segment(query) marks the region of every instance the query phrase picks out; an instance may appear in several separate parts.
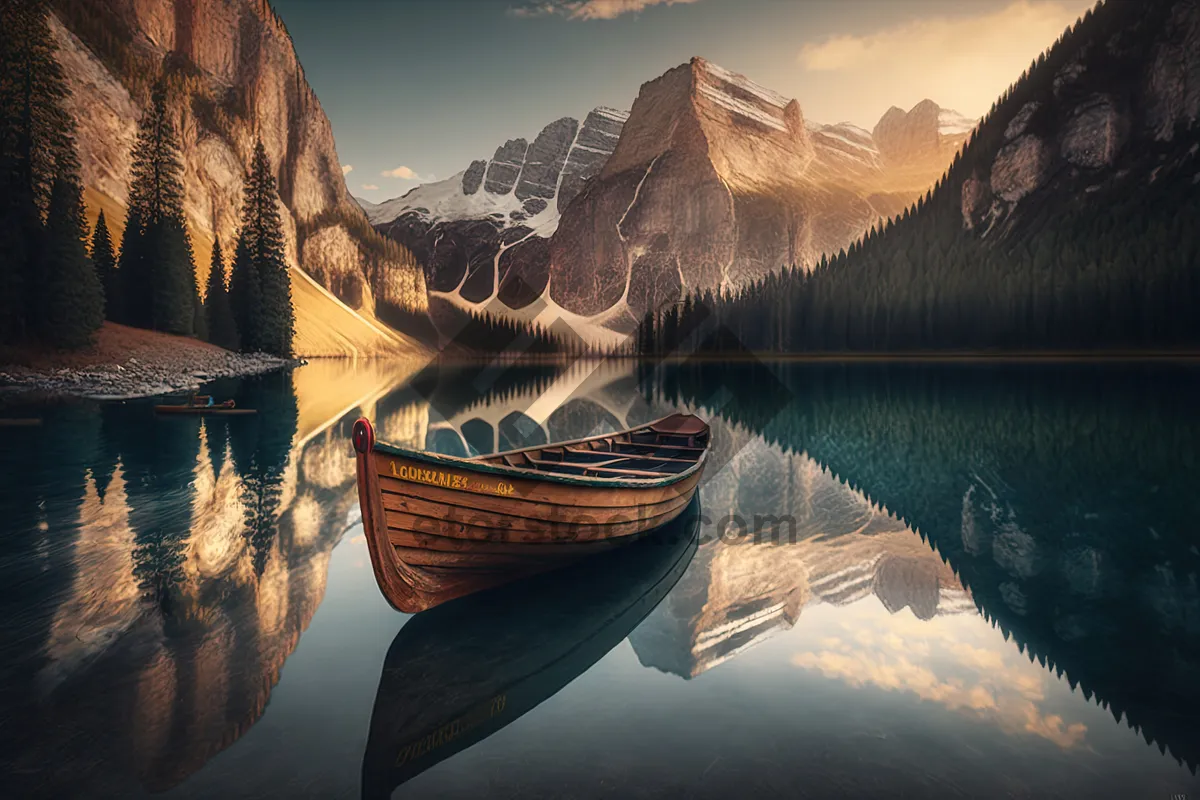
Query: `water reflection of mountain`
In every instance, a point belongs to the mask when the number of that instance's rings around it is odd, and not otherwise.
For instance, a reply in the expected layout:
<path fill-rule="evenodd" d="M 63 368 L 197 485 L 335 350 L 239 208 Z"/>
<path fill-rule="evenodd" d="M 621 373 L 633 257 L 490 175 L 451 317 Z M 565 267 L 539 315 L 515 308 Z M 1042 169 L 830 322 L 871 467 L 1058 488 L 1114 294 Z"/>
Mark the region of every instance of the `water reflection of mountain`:
<path fill-rule="evenodd" d="M 779 367 L 779 375 L 796 399 L 785 413 L 755 407 L 753 394 L 743 393 L 719 413 L 789 451 L 804 453 L 894 511 L 947 559 L 982 611 L 1034 658 L 1056 669 L 1126 723 L 1195 770 L 1200 760 L 1200 688 L 1194 678 L 1200 671 L 1200 554 L 1192 528 L 1200 513 L 1200 494 L 1195 491 L 1200 424 L 1195 412 L 1200 393 L 1197 371 L 1186 368 L 1045 368 L 905 367 L 817 368 Z M 728 367 L 721 375 L 686 366 L 674 377 L 682 399 L 709 396 L 714 383 L 739 379 Z"/>
<path fill-rule="evenodd" d="M 611 432 L 649 421 L 656 417 L 637 386 L 635 376 L 628 364 L 583 360 L 566 367 L 515 367 L 511 365 L 430 368 L 414 378 L 405 397 L 408 401 L 428 404 L 430 419 L 425 449 L 460 456 L 482 454 Z"/>
<path fill-rule="evenodd" d="M 42 795 L 126 794 L 135 783 L 156 791 L 175 785 L 244 733 L 260 717 L 284 664 L 323 597 L 330 553 L 356 514 L 350 425 L 359 411 L 375 414 L 374 404 L 399 377 L 382 369 L 366 380 L 318 381 L 326 390 L 306 397 L 296 390 L 314 377 L 311 370 L 220 385 L 218 391 L 260 411 L 255 417 L 156 419 L 147 403 L 70 405 L 47 410 L 42 427 L 4 431 L 5 536 L 0 545 L 0 573 L 5 577 L 2 694 L 8 716 L 0 742 L 0 761 L 19 783 L 6 789 Z M 422 409 L 410 407 L 381 417 L 381 427 L 410 442 L 422 428 Z M 337 372 L 345 367 L 314 364 L 314 371 Z"/>
<path fill-rule="evenodd" d="M 395 788 L 449 757 L 495 733 L 561 690 L 618 644 L 673 587 L 694 554 L 699 513 L 695 500 L 688 510 L 654 536 L 624 548 L 530 580 L 461 599 L 409 619 L 389 648 L 377 693 L 362 770 L 363 797 L 389 798 Z"/>
<path fill-rule="evenodd" d="M 908 607 L 919 620 L 976 609 L 950 568 L 902 523 L 840 481 L 808 457 L 772 446 L 740 426 L 715 425 L 713 446 L 726 467 L 708 479 L 700 492 L 706 512 L 706 540 L 678 589 L 629 637 L 642 663 L 689 679 L 726 661 L 772 635 L 795 625 L 805 607 L 816 602 L 842 606 L 873 595 L 892 613 Z M 744 525 L 743 536 L 735 537 L 739 525 Z"/>

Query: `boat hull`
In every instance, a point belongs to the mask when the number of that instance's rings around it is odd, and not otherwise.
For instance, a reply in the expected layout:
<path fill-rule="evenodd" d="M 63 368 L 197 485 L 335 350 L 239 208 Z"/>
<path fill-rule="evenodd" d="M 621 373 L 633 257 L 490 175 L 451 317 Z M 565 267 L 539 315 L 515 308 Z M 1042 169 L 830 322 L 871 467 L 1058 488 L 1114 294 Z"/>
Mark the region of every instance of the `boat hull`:
<path fill-rule="evenodd" d="M 385 597 L 398 611 L 417 612 L 461 596 L 567 565 L 584 557 L 629 544 L 677 518 L 694 496 L 701 474 L 700 466 L 676 477 L 662 480 L 607 481 L 559 478 L 551 480 L 477 463 L 389 451 L 377 447 L 368 422 L 356 423 L 358 483 L 365 531 L 375 576 Z"/>

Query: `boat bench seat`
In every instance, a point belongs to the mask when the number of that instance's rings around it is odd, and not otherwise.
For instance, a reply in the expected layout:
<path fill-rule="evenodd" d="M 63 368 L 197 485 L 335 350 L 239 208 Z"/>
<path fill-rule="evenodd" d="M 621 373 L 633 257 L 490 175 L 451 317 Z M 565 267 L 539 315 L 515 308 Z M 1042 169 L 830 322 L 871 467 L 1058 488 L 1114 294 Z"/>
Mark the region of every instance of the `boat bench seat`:
<path fill-rule="evenodd" d="M 641 459 L 625 459 L 619 458 L 599 464 L 576 463 L 535 459 L 531 459 L 531 465 L 538 470 L 562 474 L 585 475 L 593 475 L 597 477 L 619 477 L 624 474 L 630 477 L 664 476 L 679 473 L 693 466 L 691 463 L 672 461 L 657 461 Z"/>

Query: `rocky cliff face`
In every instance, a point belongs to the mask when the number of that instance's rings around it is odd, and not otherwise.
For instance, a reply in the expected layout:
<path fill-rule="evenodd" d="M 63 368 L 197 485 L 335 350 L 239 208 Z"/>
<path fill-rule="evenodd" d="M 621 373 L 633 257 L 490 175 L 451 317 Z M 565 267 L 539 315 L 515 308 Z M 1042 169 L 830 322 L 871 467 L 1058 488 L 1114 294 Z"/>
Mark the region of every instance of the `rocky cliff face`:
<path fill-rule="evenodd" d="M 805 121 L 798 103 L 702 59 L 695 59 L 644 85 L 628 116 L 600 108 L 587 118 L 571 145 L 572 121 L 563 119 L 547 127 L 532 144 L 516 139 L 500 147 L 490 162 L 475 162 L 462 174 L 370 209 L 369 215 L 379 229 L 411 248 L 424 267 L 431 292 L 461 305 L 551 320 L 560 315 L 578 327 L 627 333 L 647 310 L 675 300 L 685 288 L 734 288 L 787 264 L 813 265 L 821 256 L 847 246 L 881 218 L 894 215 L 927 189 L 946 167 L 973 122 L 927 101 L 910 112 L 889 113 L 876 129 L 883 139 L 851 124 L 821 125 Z"/>
<path fill-rule="evenodd" d="M 240 213 L 242 186 L 256 137 L 261 137 L 276 172 L 290 260 L 338 299 L 311 292 L 313 302 L 297 303 L 299 340 L 304 343 L 307 327 L 330 323 L 327 317 L 356 312 L 369 328 L 378 302 L 413 310 L 425 309 L 424 278 L 404 249 L 380 240 L 346 190 L 329 122 L 304 76 L 286 29 L 264 0 L 54 0 L 54 26 L 61 61 L 72 92 L 69 103 L 78 123 L 77 141 L 91 212 L 103 208 L 120 229 L 128 190 L 130 156 L 138 119 L 147 101 L 151 84 L 161 75 L 167 80 L 184 159 L 185 201 L 201 280 L 207 271 L 212 238 L 219 235 L 230 252 Z"/>
<path fill-rule="evenodd" d="M 582 122 L 564 117 L 545 127 L 530 143 L 523 139 L 510 140 L 498 147 L 490 161 L 476 160 L 464 171 L 446 180 L 417 187 L 402 197 L 374 206 L 363 206 L 379 230 L 410 248 L 424 268 L 430 291 L 450 294 L 471 305 L 497 298 L 508 309 L 523 309 L 545 292 L 549 278 L 549 239 L 557 228 L 559 217 L 588 181 L 598 173 L 614 150 L 628 114 L 613 109 L 597 108 Z"/>
<path fill-rule="evenodd" d="M 609 324 L 621 329 L 649 309 L 674 300 L 686 288 L 736 288 L 786 264 L 813 266 L 822 255 L 845 247 L 881 217 L 893 214 L 914 198 L 915 192 L 892 194 L 886 153 L 865 132 L 852 126 L 806 126 L 799 104 L 700 58 L 694 60 L 643 86 L 616 151 L 601 174 L 566 213 L 552 244 L 550 296 L 566 309 L 582 315 L 607 314 Z M 941 163 L 926 179 L 927 186 L 946 164 Z"/>
<path fill-rule="evenodd" d="M 1122 181 L 1153 182 L 1160 173 L 1186 164 L 1195 151 L 1194 139 L 1185 133 L 1200 117 L 1200 5 L 1193 0 L 1147 3 L 1146 14 L 1136 15 L 1129 9 L 1104 9 L 1105 13 L 1137 16 L 1136 24 L 1117 23 L 1084 29 L 1093 35 L 1077 34 L 1053 51 L 1053 63 L 1039 67 L 1038 79 L 1024 82 L 1020 98 L 1002 104 L 994 119 L 989 118 L 977 152 L 970 153 L 971 168 L 960 183 L 962 225 L 986 238 L 1003 238 L 1024 223 L 1036 224 L 1039 209 L 1101 190 L 1118 190 Z"/>

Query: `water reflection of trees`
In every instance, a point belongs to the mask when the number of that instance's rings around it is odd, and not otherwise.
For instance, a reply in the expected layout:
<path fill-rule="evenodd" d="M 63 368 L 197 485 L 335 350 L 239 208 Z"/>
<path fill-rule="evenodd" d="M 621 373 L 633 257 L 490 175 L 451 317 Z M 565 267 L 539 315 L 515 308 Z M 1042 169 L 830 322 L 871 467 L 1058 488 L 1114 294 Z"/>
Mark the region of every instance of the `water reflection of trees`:
<path fill-rule="evenodd" d="M 41 409 L 42 425 L 0 428 L 0 512 L 0 577 L 0 642 L 20 643 L 34 657 L 26 661 L 14 658 L 0 658 L 0 698 L 18 698 L 29 692 L 28 670 L 41 665 L 40 651 L 45 645 L 54 604 L 64 585 L 75 574 L 74 545 L 80 526 L 78 510 L 86 492 L 89 473 L 93 471 L 102 448 L 100 420 L 91 404 L 64 400 Z"/>
<path fill-rule="evenodd" d="M 251 383 L 239 393 L 238 406 L 258 409 L 258 414 L 222 418 L 226 423 L 234 467 L 241 481 L 241 493 L 245 509 L 245 535 L 254 554 L 254 567 L 257 575 L 262 575 L 268 553 L 277 531 L 277 520 L 282 497 L 282 484 L 296 430 L 298 412 L 295 395 L 277 383 L 289 378 L 285 373 Z"/>
<path fill-rule="evenodd" d="M 0 737 L 0 766 L 6 774 L 24 776 L 5 787 L 16 794 L 63 796 L 81 791 L 122 797 L 133 780 L 154 791 L 173 786 L 243 734 L 262 712 L 281 669 L 323 594 L 328 552 L 341 535 L 355 496 L 348 423 L 312 435 L 294 455 L 298 407 L 288 374 L 222 384 L 216 391 L 260 412 L 250 417 L 157 418 L 148 402 L 74 403 L 38 408 L 45 421 L 38 427 L 1 429 L 5 481 L 0 498 L 4 536 L 0 538 L 0 575 L 4 577 L 0 693 L 7 720 Z"/>
<path fill-rule="evenodd" d="M 123 472 L 129 525 L 133 533 L 133 573 L 145 599 L 156 604 L 166 616 L 172 613 L 174 589 L 183 581 L 183 549 L 191 534 L 194 487 L 191 479 L 199 456 L 201 420 L 197 417 L 147 419 L 145 406 L 140 404 L 105 405 L 101 411 L 105 436 L 103 467 L 111 474 L 119 463 Z"/>
<path fill-rule="evenodd" d="M 791 451 L 804 452 L 903 519 L 949 561 L 983 613 L 1034 658 L 1065 675 L 1072 684 L 1194 770 L 1200 762 L 1200 738 L 1193 723 L 1200 714 L 1200 690 L 1193 677 L 1200 672 L 1200 554 L 1193 531 L 1200 512 L 1195 453 L 1200 452 L 1200 421 L 1194 413 L 1200 394 L 1200 373 L 1184 368 L 829 366 L 780 365 L 774 372 L 794 397 L 784 412 L 742 390 L 718 414 Z M 667 382 L 676 401 L 702 402 L 720 382 L 744 381 L 737 368 L 679 367 Z"/>

